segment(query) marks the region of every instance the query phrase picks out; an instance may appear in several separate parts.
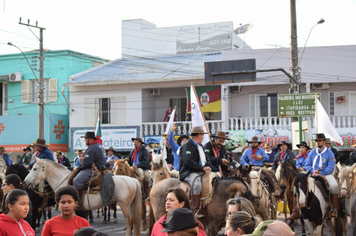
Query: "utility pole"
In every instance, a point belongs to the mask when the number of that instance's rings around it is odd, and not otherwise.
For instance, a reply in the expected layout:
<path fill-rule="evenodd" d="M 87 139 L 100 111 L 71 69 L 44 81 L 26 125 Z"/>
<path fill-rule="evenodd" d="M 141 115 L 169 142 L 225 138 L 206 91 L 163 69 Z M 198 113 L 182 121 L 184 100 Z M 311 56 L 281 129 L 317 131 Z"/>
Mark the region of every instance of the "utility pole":
<path fill-rule="evenodd" d="M 297 29 L 296 8 L 296 0 L 290 0 L 291 31 L 291 41 L 290 60 L 291 64 L 290 71 L 291 75 L 294 79 L 295 80 L 291 80 L 291 84 L 290 93 L 291 93 L 296 89 L 296 93 L 300 93 L 300 76 L 299 67 L 298 52 L 297 33 Z M 302 118 L 298 116 L 299 128 L 299 141 L 301 142 L 303 141 L 302 132 Z M 293 82 L 296 81 L 296 83 Z"/>
<path fill-rule="evenodd" d="M 36 20 L 36 25 L 30 25 L 30 21 L 29 19 L 27 24 L 21 22 L 21 17 L 19 23 L 19 25 L 24 25 L 28 27 L 38 28 L 40 31 L 40 36 L 39 38 L 34 34 L 39 41 L 40 42 L 39 47 L 39 71 L 38 92 L 38 138 L 44 138 L 44 92 L 43 73 L 43 60 L 44 62 L 43 53 L 43 30 L 45 30 L 45 28 L 41 27 L 38 26 L 38 22 Z M 31 31 L 33 33 L 31 29 L 29 28 Z"/>

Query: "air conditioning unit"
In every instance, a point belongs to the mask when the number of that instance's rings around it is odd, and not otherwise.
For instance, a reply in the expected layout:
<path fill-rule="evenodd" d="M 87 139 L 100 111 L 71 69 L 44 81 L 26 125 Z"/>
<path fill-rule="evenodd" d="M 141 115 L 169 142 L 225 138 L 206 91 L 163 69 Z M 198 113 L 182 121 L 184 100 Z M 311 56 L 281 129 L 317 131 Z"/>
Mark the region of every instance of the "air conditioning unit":
<path fill-rule="evenodd" d="M 154 88 L 149 90 L 149 94 L 152 96 L 159 96 L 160 94 L 160 89 L 158 88 Z"/>
<path fill-rule="evenodd" d="M 233 93 L 240 93 L 241 91 L 241 86 L 231 86 L 230 88 L 230 92 Z"/>
<path fill-rule="evenodd" d="M 326 89 L 330 88 L 330 84 L 328 83 L 315 83 L 313 84 L 312 85 L 312 89 L 316 90 L 319 89 Z"/>
<path fill-rule="evenodd" d="M 9 82 L 18 82 L 22 81 L 22 73 L 18 72 L 19 73 L 10 73 L 9 76 Z"/>

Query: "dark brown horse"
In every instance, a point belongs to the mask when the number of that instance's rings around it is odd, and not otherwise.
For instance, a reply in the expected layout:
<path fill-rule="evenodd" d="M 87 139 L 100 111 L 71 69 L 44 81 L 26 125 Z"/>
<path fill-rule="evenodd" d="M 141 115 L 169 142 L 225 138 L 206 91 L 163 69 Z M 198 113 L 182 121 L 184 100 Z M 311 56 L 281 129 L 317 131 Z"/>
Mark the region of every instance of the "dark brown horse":
<path fill-rule="evenodd" d="M 246 183 L 242 179 L 235 177 L 226 178 L 218 179 L 216 180 L 214 186 L 214 191 L 211 203 L 201 210 L 206 217 L 202 218 L 201 221 L 207 231 L 207 235 L 211 236 L 215 236 L 217 234 L 218 230 L 223 224 L 225 222 L 226 212 L 226 202 L 228 199 L 240 196 L 250 198 L 251 194 Z M 151 229 L 154 222 L 158 220 L 162 216 L 166 213 L 165 208 L 165 203 L 167 194 L 169 189 L 176 188 L 180 187 L 181 182 L 177 179 L 173 178 L 169 178 L 161 181 L 154 185 L 150 193 L 150 215 L 150 223 Z"/>

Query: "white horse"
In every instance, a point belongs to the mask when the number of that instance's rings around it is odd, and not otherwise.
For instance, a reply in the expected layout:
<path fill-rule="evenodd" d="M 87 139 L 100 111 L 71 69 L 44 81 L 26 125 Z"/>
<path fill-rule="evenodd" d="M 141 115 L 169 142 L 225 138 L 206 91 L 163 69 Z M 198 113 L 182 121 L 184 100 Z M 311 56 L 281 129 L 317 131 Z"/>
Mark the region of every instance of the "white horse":
<path fill-rule="evenodd" d="M 117 175 L 119 176 L 112 176 L 115 184 L 115 191 L 110 203 L 117 201 L 125 217 L 127 225 L 126 236 L 130 236 L 134 225 L 134 236 L 140 236 L 140 226 L 142 206 L 141 204 L 142 198 L 141 188 L 139 182 L 135 179 L 130 177 Z M 43 160 L 36 158 L 36 162 L 32 169 L 23 182 L 28 185 L 31 184 L 36 185 L 41 181 L 46 180 L 55 192 L 61 187 L 66 186 L 68 182 L 68 180 L 72 173 L 65 166 L 43 158 Z M 95 194 L 89 194 L 89 200 L 86 193 L 84 196 L 84 210 L 91 210 L 103 208 L 104 206 L 101 199 L 100 193 Z"/>

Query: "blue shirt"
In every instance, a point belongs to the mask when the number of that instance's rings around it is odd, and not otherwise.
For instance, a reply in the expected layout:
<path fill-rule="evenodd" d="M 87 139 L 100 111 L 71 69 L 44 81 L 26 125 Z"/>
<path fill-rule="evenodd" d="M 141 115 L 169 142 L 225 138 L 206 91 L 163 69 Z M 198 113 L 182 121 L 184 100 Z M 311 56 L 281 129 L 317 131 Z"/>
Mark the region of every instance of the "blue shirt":
<path fill-rule="evenodd" d="M 6 161 L 6 164 L 8 164 L 9 167 L 12 163 L 12 162 L 9 155 L 5 153 L 4 153 L 2 158 Z"/>
<path fill-rule="evenodd" d="M 174 159 L 173 166 L 175 170 L 179 171 L 179 159 L 178 150 L 180 147 L 175 141 L 174 137 L 174 133 L 172 132 L 170 132 L 168 137 L 168 141 L 173 153 L 174 157 Z"/>
<path fill-rule="evenodd" d="M 78 157 L 75 161 L 75 164 L 74 162 L 75 167 L 79 167 L 80 163 L 79 161 L 80 161 Z"/>
<path fill-rule="evenodd" d="M 324 175 L 322 176 L 328 175 L 333 173 L 335 166 L 336 161 L 333 152 L 330 150 L 328 149 L 321 155 L 322 159 L 322 168 L 320 172 L 320 175 Z M 308 159 L 307 157 L 306 163 L 304 167 L 305 170 L 307 171 L 311 170 L 311 173 L 312 175 L 315 170 L 319 170 L 319 161 L 318 159 L 313 167 L 313 165 L 314 159 L 318 157 L 317 156 L 316 149 L 313 149 L 309 154 Z"/>
<path fill-rule="evenodd" d="M 252 152 L 251 147 L 244 152 L 241 158 L 241 165 L 246 166 L 247 164 L 255 166 L 263 166 L 263 161 L 267 161 L 269 158 L 269 156 L 265 154 L 264 150 L 263 149 L 258 147 L 258 149 L 255 154 L 257 156 L 263 156 L 263 159 L 259 160 L 255 160 L 254 158 L 251 158 Z"/>
<path fill-rule="evenodd" d="M 120 159 L 116 156 L 114 155 L 110 158 L 108 155 L 106 160 L 107 164 L 110 160 L 113 160 L 113 164 L 111 165 L 111 169 L 113 169 L 115 162 L 116 161 Z"/>
<path fill-rule="evenodd" d="M 40 153 L 38 157 L 38 159 L 47 159 L 53 161 L 54 161 L 54 159 L 51 151 L 46 147 L 44 147 Z M 34 163 L 29 164 L 30 168 L 32 168 L 36 161 L 32 162 Z"/>
<path fill-rule="evenodd" d="M 264 161 L 267 163 L 273 163 L 273 162 L 275 158 L 276 153 L 273 151 L 272 150 L 270 154 L 266 154 L 268 153 L 265 154 L 269 157 L 268 160 Z"/>
<path fill-rule="evenodd" d="M 299 154 L 296 158 L 296 167 L 299 168 L 304 168 L 305 164 L 306 164 L 306 160 L 308 160 L 303 156 L 301 155 L 303 154 Z M 308 152 L 305 154 L 307 157 L 308 158 L 310 152 Z"/>
<path fill-rule="evenodd" d="M 141 148 L 137 151 L 136 156 L 136 162 L 134 157 L 132 160 L 133 162 L 133 165 L 138 165 L 139 163 L 139 154 L 142 147 L 141 145 Z"/>

